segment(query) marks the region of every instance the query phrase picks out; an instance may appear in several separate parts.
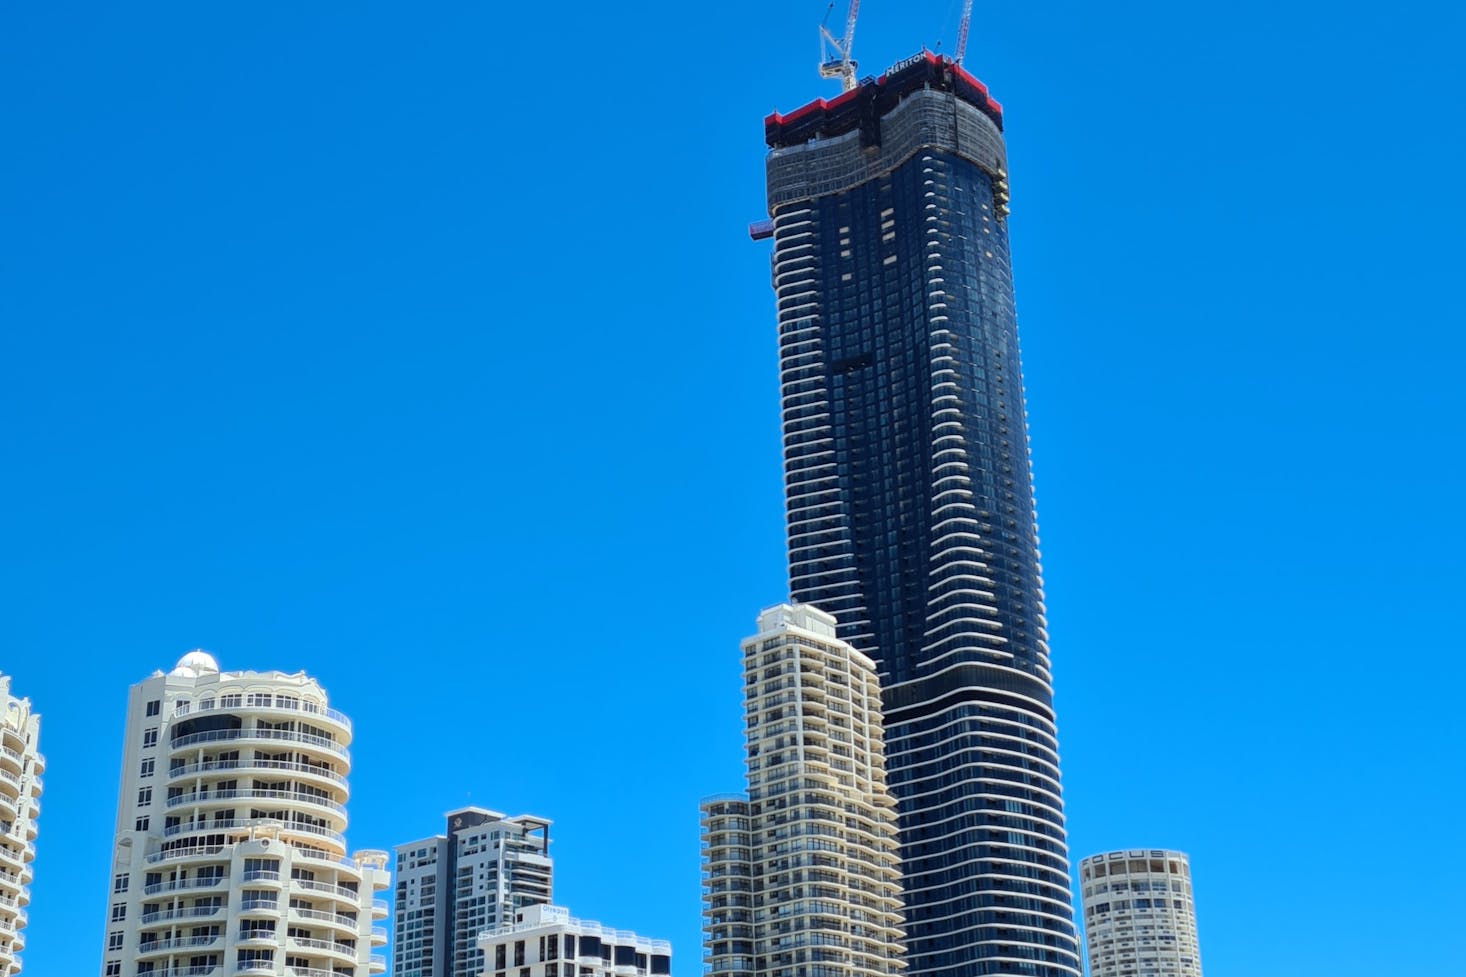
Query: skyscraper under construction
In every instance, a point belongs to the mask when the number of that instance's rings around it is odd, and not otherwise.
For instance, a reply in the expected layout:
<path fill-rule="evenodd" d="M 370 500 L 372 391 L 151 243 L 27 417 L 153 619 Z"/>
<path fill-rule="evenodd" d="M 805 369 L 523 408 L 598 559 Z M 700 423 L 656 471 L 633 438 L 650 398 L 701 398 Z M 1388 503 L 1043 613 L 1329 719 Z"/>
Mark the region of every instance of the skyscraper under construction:
<path fill-rule="evenodd" d="M 766 119 L 767 187 L 779 337 L 791 595 L 836 615 L 840 636 L 876 662 L 882 682 L 890 785 L 898 800 L 909 975 L 1077 977 L 1081 971 L 1073 915 L 1008 244 L 1003 113 L 982 84 L 950 59 L 923 52 L 829 100 Z"/>

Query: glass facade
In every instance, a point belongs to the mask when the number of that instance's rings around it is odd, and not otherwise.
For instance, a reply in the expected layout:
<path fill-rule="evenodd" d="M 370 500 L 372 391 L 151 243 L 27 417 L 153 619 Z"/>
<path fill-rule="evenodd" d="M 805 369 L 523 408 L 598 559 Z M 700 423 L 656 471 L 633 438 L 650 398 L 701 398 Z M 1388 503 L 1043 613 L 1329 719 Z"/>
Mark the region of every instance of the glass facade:
<path fill-rule="evenodd" d="M 1007 188 L 999 109 L 979 83 L 947 60 L 925 54 L 841 97 L 768 119 L 768 186 L 774 238 L 773 279 L 778 306 L 791 590 L 795 598 L 836 614 L 840 636 L 877 661 L 884 691 L 890 784 L 899 804 L 910 974 L 967 977 L 998 974 L 1079 977 L 1080 966 L 1073 918 L 1006 224 Z"/>

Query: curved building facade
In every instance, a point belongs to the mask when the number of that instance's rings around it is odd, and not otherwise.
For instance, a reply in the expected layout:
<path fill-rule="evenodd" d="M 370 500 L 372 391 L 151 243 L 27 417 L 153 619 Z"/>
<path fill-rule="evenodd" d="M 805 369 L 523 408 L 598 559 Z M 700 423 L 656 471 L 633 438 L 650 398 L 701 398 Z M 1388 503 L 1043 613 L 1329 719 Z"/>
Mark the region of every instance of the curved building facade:
<path fill-rule="evenodd" d="M 1080 879 L 1090 977 L 1202 977 L 1191 877 L 1186 853 L 1170 850 L 1124 850 L 1090 856 L 1080 861 Z"/>
<path fill-rule="evenodd" d="M 777 299 L 790 577 L 793 596 L 834 613 L 841 637 L 875 660 L 883 684 L 887 759 L 899 808 L 910 974 L 962 977 L 996 974 L 1078 977 L 1081 967 L 1072 909 L 1050 672 L 1006 224 L 1008 193 L 1001 109 L 978 81 L 947 59 L 923 52 L 837 98 L 766 119 L 767 188 L 774 243 L 772 274 Z"/>
<path fill-rule="evenodd" d="M 370 951 L 386 943 L 386 929 L 374 925 L 389 909 L 373 895 L 388 886 L 385 852 L 348 853 L 345 836 L 352 727 L 347 717 L 330 707 L 321 685 L 302 673 L 222 672 L 210 655 L 194 651 L 166 675 L 159 673 L 130 689 L 102 971 L 103 977 L 251 974 L 297 977 L 366 977 L 386 971 L 384 958 Z"/>
<path fill-rule="evenodd" d="M 10 694 L 10 677 L 0 675 L 0 706 L 5 710 L 0 719 L 0 977 L 12 977 L 22 971 L 21 951 L 25 945 L 23 932 L 28 920 L 26 908 L 30 899 L 29 883 L 32 878 L 39 803 L 45 759 L 38 751 L 40 717 L 33 711 L 30 701 Z"/>

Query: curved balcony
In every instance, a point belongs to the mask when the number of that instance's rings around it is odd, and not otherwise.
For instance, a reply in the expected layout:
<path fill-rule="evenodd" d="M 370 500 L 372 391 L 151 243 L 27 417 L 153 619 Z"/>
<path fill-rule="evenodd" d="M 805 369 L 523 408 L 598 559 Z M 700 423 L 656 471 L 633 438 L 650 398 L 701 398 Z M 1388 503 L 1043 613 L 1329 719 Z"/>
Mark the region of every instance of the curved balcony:
<path fill-rule="evenodd" d="M 167 776 L 169 780 L 199 775 L 228 772 L 253 773 L 257 775 L 261 771 L 267 771 L 269 776 L 277 776 L 281 771 L 305 776 L 330 785 L 339 785 L 344 791 L 347 787 L 347 776 L 333 770 L 306 763 L 247 758 L 237 760 L 215 761 L 188 764 L 168 771 Z"/>
<path fill-rule="evenodd" d="M 201 821 L 176 825 L 164 829 L 162 836 L 167 839 L 192 834 L 203 835 L 213 835 L 227 833 L 244 833 L 251 829 L 267 825 L 278 830 L 281 835 L 307 835 L 313 838 L 324 839 L 339 846 L 344 850 L 345 844 L 344 836 L 339 832 L 318 826 L 270 819 L 233 819 L 225 821 Z"/>
<path fill-rule="evenodd" d="M 176 920 L 207 918 L 224 912 L 224 906 L 205 906 L 166 910 L 144 914 L 139 917 L 139 925 L 146 926 Z"/>
<path fill-rule="evenodd" d="M 388 941 L 388 933 L 385 927 L 372 926 L 369 935 L 372 948 L 385 946 Z"/>
<path fill-rule="evenodd" d="M 291 717 L 304 716 L 310 722 L 328 722 L 351 734 L 352 720 L 338 710 L 301 699 L 281 703 L 279 696 L 273 696 L 268 704 L 255 695 L 246 695 L 235 702 L 236 697 L 225 696 L 193 704 L 186 716 L 217 712 L 233 714 L 251 714 L 279 715 Z"/>
<path fill-rule="evenodd" d="M 357 950 L 354 946 L 341 942 L 293 936 L 288 936 L 288 948 L 307 952 L 310 955 L 324 955 L 354 965 L 357 960 Z"/>
<path fill-rule="evenodd" d="M 233 972 L 237 974 L 249 974 L 272 975 L 276 973 L 274 960 L 255 960 L 238 963 Z"/>
<path fill-rule="evenodd" d="M 185 937 L 141 943 L 137 952 L 139 958 L 146 958 L 205 947 L 218 943 L 222 937 L 215 935 L 209 936 Z"/>
<path fill-rule="evenodd" d="M 203 744 L 226 742 L 246 743 L 256 741 L 267 743 L 296 743 L 330 753 L 349 763 L 350 752 L 345 746 L 330 738 L 294 731 L 266 729 L 223 729 L 219 730 L 208 730 L 184 735 L 170 741 L 169 750 L 175 754 Z"/>
<path fill-rule="evenodd" d="M 359 891 L 340 886 L 314 880 L 294 879 L 289 881 L 292 888 L 323 894 L 331 898 L 346 902 L 353 906 L 358 906 L 361 901 L 361 895 Z"/>
<path fill-rule="evenodd" d="M 306 859 L 328 863 L 338 871 L 345 871 L 354 881 L 359 881 L 361 876 L 361 870 L 354 860 L 338 854 L 299 847 L 294 847 L 291 852 L 296 859 Z"/>
<path fill-rule="evenodd" d="M 202 807 L 228 803 L 239 799 L 285 801 L 292 805 L 300 805 L 316 807 L 344 818 L 345 806 L 328 798 L 300 792 L 269 789 L 243 788 L 211 791 L 203 790 L 168 798 L 165 803 L 165 807 L 172 808 L 186 805 Z"/>
<path fill-rule="evenodd" d="M 344 931 L 353 937 L 358 933 L 359 923 L 357 919 L 346 915 L 318 910 L 304 909 L 292 906 L 289 911 L 291 919 L 303 920 L 322 923 L 332 928 Z"/>
<path fill-rule="evenodd" d="M 228 880 L 222 876 L 211 876 L 201 878 L 187 879 L 163 883 L 156 883 L 144 887 L 143 891 L 145 895 L 156 895 L 162 893 L 219 887 Z"/>
<path fill-rule="evenodd" d="M 257 915 L 261 914 L 268 915 L 274 918 L 281 914 L 281 905 L 277 900 L 256 899 L 241 901 L 239 910 L 241 914 Z"/>
<path fill-rule="evenodd" d="M 241 875 L 241 882 L 254 886 L 270 886 L 281 887 L 286 883 L 280 872 L 272 870 L 247 871 Z"/>
<path fill-rule="evenodd" d="M 278 945 L 278 933 L 274 928 L 258 927 L 244 927 L 239 930 L 237 936 L 237 942 L 250 946 L 256 946 L 263 945 L 272 947 Z"/>
<path fill-rule="evenodd" d="M 369 956 L 369 972 L 372 974 L 380 974 L 385 973 L 387 966 L 385 955 L 373 954 Z"/>
<path fill-rule="evenodd" d="M 218 862 L 228 858 L 225 845 L 196 845 L 149 854 L 145 858 L 145 864 L 154 864 L 203 860 Z"/>
<path fill-rule="evenodd" d="M 384 919 L 389 917 L 391 912 L 389 903 L 386 900 L 376 899 L 371 900 L 371 913 L 374 920 Z"/>

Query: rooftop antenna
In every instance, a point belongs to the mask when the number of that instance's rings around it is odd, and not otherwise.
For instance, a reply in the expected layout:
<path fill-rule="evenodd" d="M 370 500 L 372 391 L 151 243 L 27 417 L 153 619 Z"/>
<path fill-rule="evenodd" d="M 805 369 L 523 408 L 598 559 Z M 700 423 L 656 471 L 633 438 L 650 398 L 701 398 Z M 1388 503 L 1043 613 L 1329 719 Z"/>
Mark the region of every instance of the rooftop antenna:
<path fill-rule="evenodd" d="M 954 60 L 957 65 L 962 64 L 968 39 L 971 14 L 973 5 L 972 0 L 964 0 L 959 26 Z"/>
<path fill-rule="evenodd" d="M 857 63 L 850 57 L 860 0 L 850 0 L 844 33 L 842 39 L 837 39 L 826 26 L 836 1 L 831 1 L 820 29 L 821 55 L 819 73 L 822 78 L 838 78 L 841 82 L 843 91 L 849 91 L 857 87 L 856 74 Z"/>

